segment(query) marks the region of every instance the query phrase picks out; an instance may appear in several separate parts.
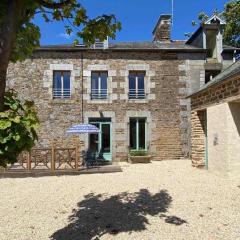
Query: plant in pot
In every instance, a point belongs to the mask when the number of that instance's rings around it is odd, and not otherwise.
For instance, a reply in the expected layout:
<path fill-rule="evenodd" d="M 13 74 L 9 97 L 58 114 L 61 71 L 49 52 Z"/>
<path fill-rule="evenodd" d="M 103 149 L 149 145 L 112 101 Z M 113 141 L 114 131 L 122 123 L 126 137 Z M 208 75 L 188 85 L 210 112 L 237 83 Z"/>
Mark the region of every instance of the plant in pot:
<path fill-rule="evenodd" d="M 128 159 L 130 163 L 150 163 L 151 159 L 151 157 L 146 150 L 142 149 L 140 150 L 131 150 L 129 154 L 129 158 Z"/>

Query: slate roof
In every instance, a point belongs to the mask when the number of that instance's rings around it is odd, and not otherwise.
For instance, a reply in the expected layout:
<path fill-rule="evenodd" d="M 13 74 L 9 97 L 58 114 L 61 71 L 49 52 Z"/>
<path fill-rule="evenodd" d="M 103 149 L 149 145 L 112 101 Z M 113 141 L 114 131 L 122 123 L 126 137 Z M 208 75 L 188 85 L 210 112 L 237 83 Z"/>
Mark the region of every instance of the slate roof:
<path fill-rule="evenodd" d="M 234 63 L 227 68 L 219 74 L 209 82 L 200 88 L 200 89 L 188 96 L 188 98 L 198 94 L 198 93 L 202 92 L 207 89 L 213 86 L 223 82 L 223 81 L 227 80 L 231 77 L 237 74 L 239 74 L 240 76 L 240 61 L 236 61 L 238 62 Z"/>
<path fill-rule="evenodd" d="M 125 51 L 138 50 L 156 50 L 189 51 L 203 52 L 207 51 L 205 49 L 194 46 L 188 44 L 187 45 L 185 40 L 173 40 L 175 41 L 167 42 L 155 42 L 151 41 L 135 42 L 123 42 L 109 43 L 109 47 L 104 50 L 117 50 L 115 51 L 121 50 Z M 43 45 L 36 49 L 36 51 L 42 51 L 40 50 L 51 51 L 69 51 L 90 50 L 94 48 L 91 48 L 87 47 L 84 45 L 80 45 L 68 44 L 64 44 L 62 45 Z M 224 51 L 229 51 L 240 50 L 240 48 L 237 48 L 229 46 L 224 45 L 223 48 Z M 96 50 L 103 50 L 101 49 L 93 49 Z"/>
<path fill-rule="evenodd" d="M 109 43 L 109 45 L 107 49 L 104 50 L 124 50 L 128 51 L 133 50 L 172 50 L 179 51 L 177 50 L 184 51 L 198 51 L 202 52 L 206 51 L 204 49 L 189 45 L 185 44 L 185 41 L 182 41 L 178 40 L 180 41 L 162 42 L 155 42 L 151 41 L 139 42 L 123 42 Z M 35 50 L 38 51 L 44 50 L 51 51 L 73 51 L 86 50 L 90 50 L 94 48 L 89 48 L 83 45 L 79 45 L 68 44 L 64 45 L 47 45 L 41 46 Z"/>

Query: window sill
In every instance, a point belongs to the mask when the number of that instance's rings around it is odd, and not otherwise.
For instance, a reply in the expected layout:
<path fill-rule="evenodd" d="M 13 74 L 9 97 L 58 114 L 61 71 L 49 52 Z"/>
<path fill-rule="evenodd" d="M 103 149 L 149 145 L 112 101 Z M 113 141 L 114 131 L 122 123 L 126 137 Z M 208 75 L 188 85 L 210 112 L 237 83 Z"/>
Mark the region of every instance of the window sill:
<path fill-rule="evenodd" d="M 97 103 L 95 104 L 104 103 L 102 104 L 107 103 L 112 103 L 112 100 L 108 99 L 91 99 L 87 101 L 89 102 L 87 103 L 92 103 L 94 104 Z"/>
<path fill-rule="evenodd" d="M 75 100 L 71 99 L 52 99 L 48 102 L 51 104 L 72 104 L 76 102 Z"/>
<path fill-rule="evenodd" d="M 150 100 L 146 99 L 128 99 L 127 101 L 131 103 L 146 103 Z"/>

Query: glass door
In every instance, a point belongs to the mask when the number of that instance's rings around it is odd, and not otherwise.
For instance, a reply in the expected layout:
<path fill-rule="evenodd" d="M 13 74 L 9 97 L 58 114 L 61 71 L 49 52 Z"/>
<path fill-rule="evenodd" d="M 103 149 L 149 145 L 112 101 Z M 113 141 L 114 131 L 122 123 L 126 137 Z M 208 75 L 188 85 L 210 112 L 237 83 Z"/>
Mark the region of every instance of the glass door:
<path fill-rule="evenodd" d="M 107 122 L 101 121 L 103 122 L 97 121 L 99 122 L 94 121 L 90 121 L 90 123 L 94 125 L 100 129 L 100 133 L 96 134 L 90 134 L 89 139 L 89 148 L 91 151 L 96 152 L 100 159 L 107 161 L 111 161 L 112 159 L 112 153 L 111 134 L 111 122 Z"/>

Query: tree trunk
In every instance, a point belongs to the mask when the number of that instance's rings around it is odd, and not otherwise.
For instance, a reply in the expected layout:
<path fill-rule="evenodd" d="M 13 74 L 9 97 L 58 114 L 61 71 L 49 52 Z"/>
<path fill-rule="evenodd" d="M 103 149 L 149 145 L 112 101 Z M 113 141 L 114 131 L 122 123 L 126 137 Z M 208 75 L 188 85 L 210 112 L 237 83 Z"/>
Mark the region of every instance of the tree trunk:
<path fill-rule="evenodd" d="M 4 110 L 4 97 L 6 85 L 6 71 L 7 69 L 0 69 L 0 112 Z M 1 58 L 1 53 L 0 56 Z M 0 67 L 1 68 L 2 68 L 2 66 Z"/>
<path fill-rule="evenodd" d="M 6 85 L 6 80 L 7 70 L 10 59 L 13 46 L 17 36 L 17 29 L 19 26 L 21 21 L 21 17 L 23 10 L 24 4 L 24 0 L 8 0 L 7 3 L 7 13 L 4 17 L 2 24 L 0 27 L 0 111 L 4 111 L 4 97 Z"/>

